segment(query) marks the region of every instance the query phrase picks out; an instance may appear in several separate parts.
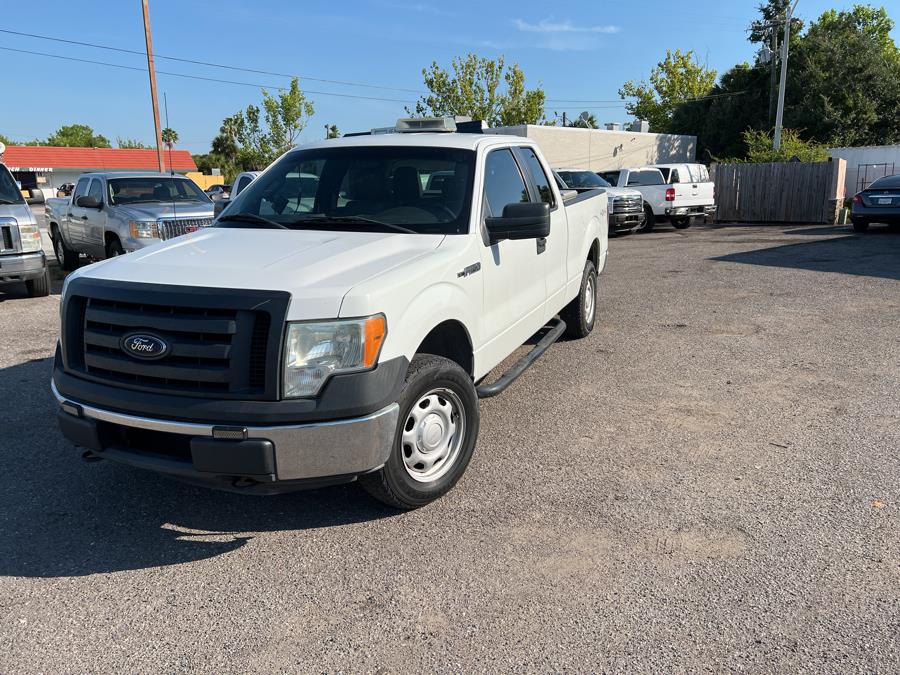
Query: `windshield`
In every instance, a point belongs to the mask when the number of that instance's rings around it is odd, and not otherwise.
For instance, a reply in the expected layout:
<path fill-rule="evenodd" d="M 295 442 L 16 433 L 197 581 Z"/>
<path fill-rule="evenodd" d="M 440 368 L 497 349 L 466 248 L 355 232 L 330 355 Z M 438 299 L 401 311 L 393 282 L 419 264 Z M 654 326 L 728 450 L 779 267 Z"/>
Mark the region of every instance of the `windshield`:
<path fill-rule="evenodd" d="M 289 153 L 248 185 L 229 205 L 220 218 L 222 226 L 259 224 L 261 219 L 293 229 L 351 229 L 361 231 L 404 231 L 423 234 L 467 234 L 473 180 L 475 156 L 474 151 L 449 148 L 365 146 L 298 150 Z"/>
<path fill-rule="evenodd" d="M 595 173 L 586 170 L 584 171 L 558 171 L 559 175 L 569 188 L 606 188 L 611 186 L 608 182 Z"/>
<path fill-rule="evenodd" d="M 15 181 L 9 171 L 4 165 L 0 164 L 0 204 L 21 203 L 25 201 Z"/>
<path fill-rule="evenodd" d="M 871 183 L 868 189 L 891 189 L 900 188 L 900 174 L 895 176 L 889 176 L 880 178 Z"/>
<path fill-rule="evenodd" d="M 108 200 L 111 205 L 122 205 L 135 203 L 200 201 L 206 203 L 210 201 L 207 195 L 191 180 L 182 178 L 159 176 L 148 176 L 144 177 L 108 179 Z"/>

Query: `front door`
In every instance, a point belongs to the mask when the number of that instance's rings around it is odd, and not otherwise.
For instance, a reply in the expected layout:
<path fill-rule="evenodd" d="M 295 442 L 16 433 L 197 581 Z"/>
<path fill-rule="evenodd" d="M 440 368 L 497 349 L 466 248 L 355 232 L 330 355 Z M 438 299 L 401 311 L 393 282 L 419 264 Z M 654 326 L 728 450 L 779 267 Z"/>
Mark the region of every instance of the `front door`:
<path fill-rule="evenodd" d="M 85 246 L 91 255 L 100 258 L 105 257 L 105 231 L 107 219 L 107 213 L 105 209 L 102 180 L 94 177 L 88 191 L 88 195 L 97 199 L 102 207 L 84 209 L 86 219 L 81 220 L 84 224 L 84 234 Z"/>
<path fill-rule="evenodd" d="M 481 229 L 485 244 L 482 250 L 482 269 L 484 289 L 484 306 L 483 325 L 485 344 L 479 360 L 491 369 L 544 325 L 543 311 L 546 299 L 546 285 L 543 258 L 538 252 L 538 241 L 534 239 L 518 240 L 505 240 L 491 244 L 488 238 L 483 218 L 501 215 L 506 204 L 531 201 L 523 173 L 510 148 L 492 150 L 486 158 L 484 176 Z"/>
<path fill-rule="evenodd" d="M 79 251 L 83 251 L 85 243 L 85 226 L 88 218 L 87 213 L 90 209 L 77 206 L 76 203 L 79 197 L 87 195 L 91 180 L 89 177 L 82 177 L 78 181 L 72 195 L 68 215 L 66 219 L 64 235 L 67 242 Z"/>

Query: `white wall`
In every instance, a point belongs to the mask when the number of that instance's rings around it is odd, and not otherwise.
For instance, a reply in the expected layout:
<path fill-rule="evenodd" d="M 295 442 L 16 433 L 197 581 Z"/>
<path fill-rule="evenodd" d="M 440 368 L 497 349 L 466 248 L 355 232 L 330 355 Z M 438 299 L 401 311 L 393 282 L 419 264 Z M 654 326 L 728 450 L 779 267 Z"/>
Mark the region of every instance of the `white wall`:
<path fill-rule="evenodd" d="M 872 146 L 835 148 L 828 150 L 831 157 L 846 159 L 847 165 L 845 183 L 845 192 L 848 197 L 852 196 L 866 187 L 877 178 L 885 175 L 900 174 L 900 144 L 889 146 Z M 873 166 L 865 167 L 860 165 L 873 165 L 874 163 L 888 166 Z"/>
<path fill-rule="evenodd" d="M 532 125 L 520 125 L 487 130 L 490 133 L 507 134 L 527 137 L 536 141 L 551 165 L 556 168 L 579 168 L 597 171 L 621 168 L 632 168 L 654 163 L 694 162 L 696 146 L 696 136 L 660 134 Z"/>

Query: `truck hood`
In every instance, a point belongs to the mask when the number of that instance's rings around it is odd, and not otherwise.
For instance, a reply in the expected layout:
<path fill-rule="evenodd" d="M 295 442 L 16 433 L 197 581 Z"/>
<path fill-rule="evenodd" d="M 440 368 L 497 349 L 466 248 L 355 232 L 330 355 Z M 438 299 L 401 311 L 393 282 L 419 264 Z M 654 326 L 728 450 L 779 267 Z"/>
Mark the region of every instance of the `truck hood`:
<path fill-rule="evenodd" d="M 444 239 L 443 235 L 420 235 L 396 233 L 340 232 L 302 230 L 271 230 L 208 228 L 83 268 L 71 276 L 130 282 L 189 286 L 201 293 L 203 288 L 257 289 L 290 292 L 292 297 L 287 319 L 296 320 L 339 317 L 343 297 L 357 284 L 434 251 Z"/>
<path fill-rule="evenodd" d="M 605 188 L 610 198 L 621 197 L 642 197 L 640 192 L 631 188 L 611 187 L 609 188 Z"/>
<path fill-rule="evenodd" d="M 143 203 L 113 206 L 117 214 L 135 220 L 154 220 L 162 218 L 213 217 L 213 203 L 195 202 L 179 202 L 174 204 L 170 202 L 155 202 L 153 203 Z"/>

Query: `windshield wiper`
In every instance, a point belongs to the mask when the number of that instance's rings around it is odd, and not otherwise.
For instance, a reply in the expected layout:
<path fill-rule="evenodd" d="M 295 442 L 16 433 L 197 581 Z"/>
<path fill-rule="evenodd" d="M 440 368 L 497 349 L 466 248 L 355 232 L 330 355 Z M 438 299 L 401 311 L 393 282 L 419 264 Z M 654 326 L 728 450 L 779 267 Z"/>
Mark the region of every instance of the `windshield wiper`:
<path fill-rule="evenodd" d="M 413 230 L 405 227 L 360 216 L 312 216 L 298 219 L 291 223 L 292 225 L 319 224 L 335 225 L 344 224 L 348 225 L 361 224 L 367 224 L 382 227 L 394 231 L 409 234 L 418 234 Z"/>
<path fill-rule="evenodd" d="M 0 204 L 7 205 L 15 204 L 19 202 L 17 202 L 3 198 L 0 198 Z"/>
<path fill-rule="evenodd" d="M 265 225 L 272 229 L 289 229 L 287 226 L 266 218 L 250 213 L 237 213 L 222 216 L 218 219 L 218 223 L 229 221 L 245 223 L 250 223 L 260 225 Z"/>

